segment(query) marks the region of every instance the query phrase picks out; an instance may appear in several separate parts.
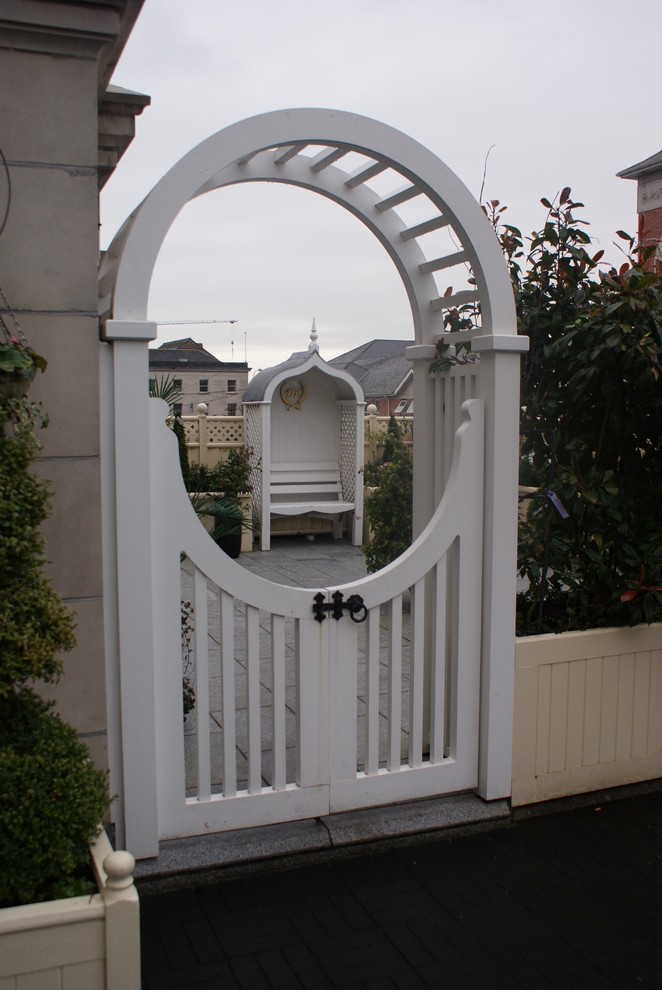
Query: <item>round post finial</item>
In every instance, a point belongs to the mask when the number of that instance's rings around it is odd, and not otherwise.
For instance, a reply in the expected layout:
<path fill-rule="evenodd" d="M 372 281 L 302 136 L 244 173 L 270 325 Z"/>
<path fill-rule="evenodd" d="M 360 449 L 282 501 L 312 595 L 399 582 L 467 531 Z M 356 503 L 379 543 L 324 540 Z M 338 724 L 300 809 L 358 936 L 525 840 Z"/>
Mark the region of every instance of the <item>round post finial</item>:
<path fill-rule="evenodd" d="M 107 875 L 107 879 L 106 886 L 112 890 L 121 890 L 131 886 L 133 882 L 133 871 L 135 867 L 135 859 L 132 854 L 124 850 L 119 850 L 111 853 L 106 856 L 103 862 L 103 867 Z"/>

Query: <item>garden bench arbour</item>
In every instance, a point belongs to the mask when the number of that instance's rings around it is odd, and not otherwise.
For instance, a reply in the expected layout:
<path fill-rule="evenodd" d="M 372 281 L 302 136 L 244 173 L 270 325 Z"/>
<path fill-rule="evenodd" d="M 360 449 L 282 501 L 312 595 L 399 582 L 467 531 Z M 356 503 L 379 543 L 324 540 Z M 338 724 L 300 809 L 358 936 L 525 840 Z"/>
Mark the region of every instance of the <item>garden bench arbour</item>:
<path fill-rule="evenodd" d="M 334 539 L 342 535 L 347 512 L 353 514 L 348 529 L 355 546 L 362 543 L 363 486 L 362 482 L 364 403 L 362 390 L 354 378 L 346 372 L 329 366 L 319 355 L 314 322 L 308 351 L 296 353 L 278 366 L 259 372 L 249 384 L 244 395 L 245 441 L 254 463 L 253 494 L 254 521 L 261 532 L 261 550 L 269 550 L 272 518 L 305 516 L 332 520 Z M 300 532 L 311 532 L 310 528 L 302 526 Z"/>

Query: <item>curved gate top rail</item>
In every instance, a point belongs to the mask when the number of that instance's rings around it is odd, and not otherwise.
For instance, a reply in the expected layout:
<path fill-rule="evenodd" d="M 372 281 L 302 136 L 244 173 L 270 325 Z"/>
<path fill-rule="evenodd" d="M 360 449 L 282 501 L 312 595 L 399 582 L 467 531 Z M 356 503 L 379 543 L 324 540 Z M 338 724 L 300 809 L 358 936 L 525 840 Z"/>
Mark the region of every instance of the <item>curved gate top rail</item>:
<path fill-rule="evenodd" d="M 380 240 L 397 267 L 411 303 L 416 343 L 433 343 L 435 336 L 443 331 L 443 311 L 466 302 L 480 302 L 482 334 L 512 334 L 516 332 L 512 291 L 497 239 L 476 201 L 453 172 L 433 153 L 405 134 L 377 121 L 346 112 L 322 109 L 292 109 L 259 115 L 229 126 L 200 143 L 172 167 L 127 220 L 106 252 L 101 269 L 101 316 L 104 320 L 141 321 L 146 319 L 149 286 L 157 256 L 167 232 L 183 207 L 193 198 L 223 186 L 254 181 L 282 182 L 304 187 L 332 199 L 359 218 Z M 439 257 L 426 258 L 423 248 L 425 234 L 448 227 L 461 248 Z M 467 287 L 448 297 L 439 295 L 433 273 L 454 268 Z M 408 227 L 398 213 L 398 207 L 413 200 L 424 204 L 425 219 Z M 367 183 L 378 175 L 390 190 L 385 195 L 374 192 Z M 466 280 L 469 266 L 476 284 Z"/>

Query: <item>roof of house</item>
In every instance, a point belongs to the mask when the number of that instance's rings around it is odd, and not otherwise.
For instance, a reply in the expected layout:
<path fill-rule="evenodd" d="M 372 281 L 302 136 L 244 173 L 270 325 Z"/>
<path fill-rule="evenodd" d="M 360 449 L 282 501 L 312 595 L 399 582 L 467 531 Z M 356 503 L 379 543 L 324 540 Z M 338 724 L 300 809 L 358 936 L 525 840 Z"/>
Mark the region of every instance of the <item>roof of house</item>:
<path fill-rule="evenodd" d="M 246 362 L 222 362 L 201 345 L 190 338 L 183 338 L 178 340 L 166 342 L 158 347 L 149 350 L 149 367 L 153 370 L 173 371 L 177 369 L 184 371 L 189 370 L 193 371 L 204 370 L 208 371 L 221 370 L 249 370 Z"/>
<path fill-rule="evenodd" d="M 641 176 L 653 172 L 662 172 L 662 150 L 657 153 L 644 160 L 618 172 L 616 176 L 630 179 L 637 179 Z"/>
<path fill-rule="evenodd" d="M 366 398 L 396 396 L 412 374 L 412 366 L 405 356 L 406 349 L 415 344 L 413 340 L 374 339 L 330 360 L 329 364 L 335 367 L 342 368 L 354 377 L 360 383 Z"/>

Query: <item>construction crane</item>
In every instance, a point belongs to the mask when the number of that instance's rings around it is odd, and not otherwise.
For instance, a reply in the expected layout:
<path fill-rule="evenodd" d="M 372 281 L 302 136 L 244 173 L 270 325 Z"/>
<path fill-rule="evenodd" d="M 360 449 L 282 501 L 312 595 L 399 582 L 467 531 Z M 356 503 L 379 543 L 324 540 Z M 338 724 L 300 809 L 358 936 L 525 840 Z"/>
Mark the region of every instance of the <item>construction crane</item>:
<path fill-rule="evenodd" d="M 236 319 L 214 319 L 192 320 L 187 320 L 161 321 L 156 321 L 159 326 L 180 325 L 191 325 L 214 324 L 219 324 L 223 323 L 228 324 L 235 324 L 239 321 Z M 245 362 L 247 359 L 246 334 L 244 331 L 245 345 Z M 232 359 L 234 362 L 234 340 L 231 341 L 232 349 Z"/>
<path fill-rule="evenodd" d="M 159 326 L 192 324 L 213 324 L 222 323 L 233 324 L 239 322 L 235 319 L 213 319 L 193 320 L 190 319 L 186 320 L 162 321 L 156 321 Z"/>

